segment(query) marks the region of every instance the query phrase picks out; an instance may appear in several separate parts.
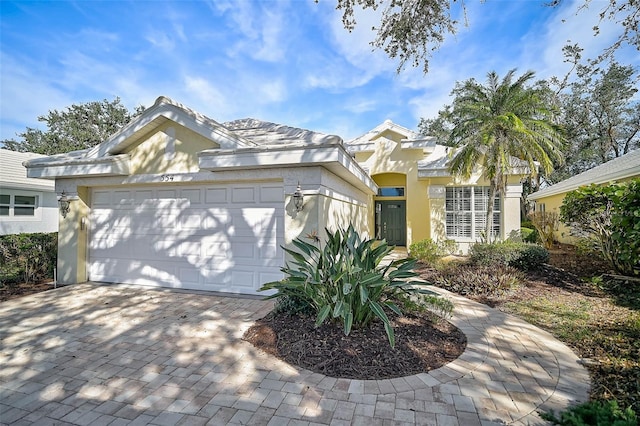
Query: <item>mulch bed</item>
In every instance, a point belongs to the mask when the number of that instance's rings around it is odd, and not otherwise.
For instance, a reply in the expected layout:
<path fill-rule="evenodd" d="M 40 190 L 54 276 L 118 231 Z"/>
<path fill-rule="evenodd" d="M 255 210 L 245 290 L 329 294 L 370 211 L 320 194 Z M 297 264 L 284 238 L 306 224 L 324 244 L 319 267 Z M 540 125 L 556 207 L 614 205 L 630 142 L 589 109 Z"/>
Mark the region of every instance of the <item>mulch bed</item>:
<path fill-rule="evenodd" d="M 291 364 L 328 376 L 353 379 L 381 379 L 407 376 L 436 369 L 457 358 L 466 348 L 466 338 L 462 332 L 450 323 L 430 313 L 425 313 L 420 315 L 409 315 L 392 319 L 396 341 L 395 348 L 391 348 L 383 326 L 379 321 L 364 329 L 353 329 L 349 336 L 345 336 L 341 327 L 335 324 L 324 324 L 316 329 L 312 316 L 291 316 L 284 314 L 275 315 L 271 314 L 255 323 L 245 334 L 243 338 L 258 348 Z"/>
<path fill-rule="evenodd" d="M 41 282 L 39 283 L 28 283 L 6 284 L 0 287 L 0 302 L 13 299 L 31 294 L 49 290 L 55 288 L 51 282 Z"/>

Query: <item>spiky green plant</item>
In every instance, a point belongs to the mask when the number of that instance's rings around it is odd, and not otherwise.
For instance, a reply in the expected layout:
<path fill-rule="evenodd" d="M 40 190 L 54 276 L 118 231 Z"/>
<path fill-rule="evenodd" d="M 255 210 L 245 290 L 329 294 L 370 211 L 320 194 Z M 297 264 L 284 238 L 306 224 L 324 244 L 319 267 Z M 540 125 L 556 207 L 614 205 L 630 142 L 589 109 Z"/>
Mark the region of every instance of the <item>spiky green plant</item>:
<path fill-rule="evenodd" d="M 395 347 L 395 337 L 387 312 L 393 312 L 401 316 L 401 310 L 394 302 L 394 296 L 401 294 L 436 294 L 424 288 L 428 283 L 413 280 L 418 274 L 412 270 L 416 262 L 412 259 L 401 259 L 385 264 L 381 261 L 394 249 L 384 241 L 380 242 L 372 239 L 362 239 L 351 224 L 346 230 L 326 231 L 328 236 L 325 245 L 309 243 L 298 238 L 292 242 L 298 251 L 284 248 L 291 258 L 291 262 L 281 269 L 286 276 L 284 280 L 267 283 L 260 290 L 278 290 L 268 298 L 289 297 L 308 304 L 316 315 L 316 325 L 321 325 L 328 319 L 334 319 L 342 324 L 345 335 L 349 335 L 352 328 L 365 327 L 374 320 L 378 319 L 382 321 L 391 346 Z M 428 300 L 442 309 L 446 301 L 440 304 L 432 297 Z"/>

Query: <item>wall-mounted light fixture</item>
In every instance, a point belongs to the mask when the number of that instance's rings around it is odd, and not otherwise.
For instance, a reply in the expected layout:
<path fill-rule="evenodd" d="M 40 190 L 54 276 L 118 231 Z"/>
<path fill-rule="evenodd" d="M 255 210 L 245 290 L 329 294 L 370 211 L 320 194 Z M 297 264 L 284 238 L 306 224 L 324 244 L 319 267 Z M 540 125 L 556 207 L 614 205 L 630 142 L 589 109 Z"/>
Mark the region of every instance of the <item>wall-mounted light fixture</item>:
<path fill-rule="evenodd" d="M 70 199 L 65 192 L 64 190 L 58 198 L 59 208 L 60 213 L 64 219 L 66 217 L 70 209 Z"/>
<path fill-rule="evenodd" d="M 300 183 L 298 182 L 297 188 L 293 195 L 292 195 L 296 211 L 301 211 L 303 207 L 304 197 L 303 192 L 302 194 Z"/>

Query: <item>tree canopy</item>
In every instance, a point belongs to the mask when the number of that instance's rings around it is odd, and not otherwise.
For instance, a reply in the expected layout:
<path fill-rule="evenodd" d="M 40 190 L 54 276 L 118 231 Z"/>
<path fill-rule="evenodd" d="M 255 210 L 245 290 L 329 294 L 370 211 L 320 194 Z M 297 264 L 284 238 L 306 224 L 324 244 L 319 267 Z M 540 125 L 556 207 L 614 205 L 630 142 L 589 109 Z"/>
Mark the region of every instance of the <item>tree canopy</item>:
<path fill-rule="evenodd" d="M 454 100 L 452 105 L 443 111 L 436 132 L 447 133 L 448 144 L 457 147 L 450 162 L 450 173 L 468 179 L 476 169 L 476 165 L 482 165 L 485 177 L 490 182 L 487 218 L 492 218 L 493 202 L 496 193 L 505 189 L 507 176 L 516 168 L 526 164 L 535 176 L 539 167 L 547 173 L 563 161 L 562 146 L 565 141 L 561 127 L 555 122 L 556 112 L 547 101 L 545 88 L 529 85 L 535 72 L 529 71 L 516 78 L 514 68 L 501 79 L 495 72 L 488 72 L 486 85 L 471 79 L 457 84 L 452 93 Z M 486 237 L 491 238 L 491 220 L 486 220 Z M 431 133 L 428 122 L 422 122 L 424 133 Z"/>
<path fill-rule="evenodd" d="M 556 182 L 582 172 L 640 147 L 640 102 L 633 98 L 638 91 L 634 68 L 611 62 L 608 67 L 592 69 L 582 65 L 577 66 L 577 79 L 568 85 L 567 89 L 558 94 L 557 101 L 562 113 L 561 119 L 567 131 L 567 137 L 571 145 L 566 151 L 566 164 L 546 179 L 552 182 Z"/>
<path fill-rule="evenodd" d="M 39 116 L 37 120 L 46 124 L 46 131 L 29 127 L 23 132 L 19 134 L 20 140 L 11 139 L 2 141 L 5 149 L 24 152 L 32 152 L 46 155 L 50 155 L 89 148 L 101 143 L 129 122 L 143 111 L 144 107 L 137 107 L 132 113 L 122 104 L 117 96 L 113 101 L 103 100 L 71 105 L 62 111 L 54 110 L 49 111 L 47 115 Z"/>
<path fill-rule="evenodd" d="M 376 48 L 383 49 L 390 58 L 399 59 L 398 72 L 409 62 L 414 66 L 422 65 L 423 71 L 427 73 L 432 52 L 438 50 L 447 36 L 455 34 L 460 23 L 452 17 L 452 9 L 455 5 L 465 11 L 465 0 L 337 0 L 337 9 L 342 11 L 342 20 L 344 28 L 350 31 L 356 27 L 355 10 L 360 9 L 382 10 L 382 18 L 379 26 L 373 28 L 377 37 L 370 43 Z M 608 58 L 622 45 L 629 44 L 640 50 L 640 36 L 638 29 L 640 18 L 640 2 L 633 0 L 611 0 L 605 2 L 600 13 L 600 22 L 611 21 L 619 25 L 622 31 L 615 41 L 602 52 L 598 61 Z M 540 1 L 541 7 L 545 5 L 555 7 L 561 5 L 566 0 L 553 0 L 547 3 Z M 582 0 L 583 4 L 578 8 L 578 12 L 592 4 L 592 0 Z M 600 29 L 598 25 L 592 29 L 595 35 L 599 35 Z"/>

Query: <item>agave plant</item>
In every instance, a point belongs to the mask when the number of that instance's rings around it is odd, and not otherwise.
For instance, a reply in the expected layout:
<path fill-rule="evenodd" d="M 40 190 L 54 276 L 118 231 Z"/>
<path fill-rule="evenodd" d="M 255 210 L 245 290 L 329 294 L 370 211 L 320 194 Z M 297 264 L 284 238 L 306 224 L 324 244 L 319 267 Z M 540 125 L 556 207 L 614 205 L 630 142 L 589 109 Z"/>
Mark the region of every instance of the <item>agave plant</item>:
<path fill-rule="evenodd" d="M 436 294 L 424 288 L 427 282 L 413 280 L 418 274 L 413 271 L 416 261 L 412 259 L 401 259 L 383 264 L 382 260 L 395 248 L 386 243 L 371 239 L 363 240 L 351 224 L 346 230 L 327 231 L 328 238 L 324 245 L 309 243 L 298 238 L 292 242 L 298 251 L 283 248 L 291 257 L 292 261 L 280 270 L 287 276 L 281 281 L 271 282 L 264 285 L 261 291 L 274 289 L 278 291 L 267 298 L 288 297 L 301 301 L 309 305 L 316 314 L 316 326 L 320 325 L 330 318 L 342 323 L 345 335 L 349 335 L 352 328 L 365 327 L 376 318 L 382 321 L 391 346 L 395 346 L 395 338 L 387 312 L 391 311 L 401 316 L 401 310 L 393 301 L 398 293 L 415 294 Z"/>

